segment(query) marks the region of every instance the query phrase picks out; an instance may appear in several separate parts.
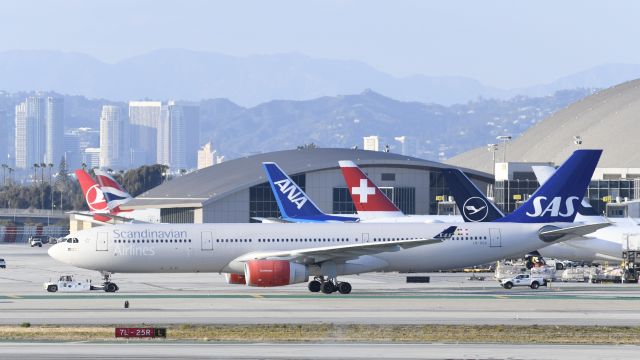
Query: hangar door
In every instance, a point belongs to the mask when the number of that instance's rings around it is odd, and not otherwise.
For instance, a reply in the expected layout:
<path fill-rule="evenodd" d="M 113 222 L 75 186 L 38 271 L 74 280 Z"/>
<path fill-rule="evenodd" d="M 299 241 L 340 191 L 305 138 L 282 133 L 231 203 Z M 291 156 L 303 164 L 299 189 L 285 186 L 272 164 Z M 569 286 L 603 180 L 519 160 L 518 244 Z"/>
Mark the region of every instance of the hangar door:
<path fill-rule="evenodd" d="M 201 250 L 204 251 L 212 251 L 213 249 L 213 244 L 214 240 L 213 237 L 213 233 L 210 231 L 203 231 L 201 234 Z"/>
<path fill-rule="evenodd" d="M 108 249 L 108 232 L 99 232 L 97 233 L 96 244 L 96 251 L 107 251 Z"/>

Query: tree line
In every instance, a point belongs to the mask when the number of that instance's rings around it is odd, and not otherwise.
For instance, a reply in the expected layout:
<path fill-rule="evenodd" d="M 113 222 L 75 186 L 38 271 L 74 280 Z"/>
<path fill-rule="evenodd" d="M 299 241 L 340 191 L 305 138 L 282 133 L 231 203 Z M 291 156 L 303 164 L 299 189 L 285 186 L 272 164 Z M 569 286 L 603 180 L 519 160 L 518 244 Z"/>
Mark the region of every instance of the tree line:
<path fill-rule="evenodd" d="M 77 181 L 67 168 L 66 162 L 62 159 L 58 167 L 58 171 L 55 176 L 45 177 L 34 177 L 33 182 L 29 184 L 18 184 L 5 179 L 0 189 L 0 208 L 64 210 L 69 211 L 79 211 L 88 210 L 82 191 Z M 161 184 L 168 179 L 167 167 L 163 165 L 150 165 L 124 171 L 117 172 L 110 169 L 106 170 L 134 197 Z M 95 177 L 95 172 L 91 168 L 88 172 Z"/>

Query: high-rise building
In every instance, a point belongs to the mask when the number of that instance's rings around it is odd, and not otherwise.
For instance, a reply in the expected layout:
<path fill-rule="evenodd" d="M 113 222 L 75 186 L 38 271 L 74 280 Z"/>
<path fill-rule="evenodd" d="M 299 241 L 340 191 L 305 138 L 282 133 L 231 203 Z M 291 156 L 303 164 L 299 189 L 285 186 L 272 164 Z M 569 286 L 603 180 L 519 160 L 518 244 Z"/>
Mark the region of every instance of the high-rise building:
<path fill-rule="evenodd" d="M 364 145 L 364 150 L 377 151 L 379 151 L 379 137 L 374 135 L 366 137 L 363 137 Z"/>
<path fill-rule="evenodd" d="M 83 163 L 86 164 L 88 168 L 97 168 L 101 167 L 101 149 L 99 148 L 86 148 L 83 155 Z"/>
<path fill-rule="evenodd" d="M 207 167 L 217 164 L 223 161 L 224 156 L 218 156 L 217 151 L 212 149 L 212 145 L 211 142 L 208 142 L 198 150 L 197 155 L 197 169 L 201 169 Z"/>
<path fill-rule="evenodd" d="M 158 160 L 157 156 L 158 128 L 160 123 L 162 108 L 162 103 L 158 101 L 129 101 L 129 131 L 131 142 L 130 144 L 133 151 L 137 153 L 142 152 L 144 160 L 139 163 L 134 163 L 130 165 L 137 166 L 151 164 L 155 164 Z"/>
<path fill-rule="evenodd" d="M 99 166 L 103 168 L 121 169 L 129 166 L 129 148 L 126 144 L 127 123 L 119 106 L 103 105 L 100 120 L 100 157 Z"/>
<path fill-rule="evenodd" d="M 63 138 L 64 130 L 64 99 L 59 97 L 47 97 L 45 100 L 45 156 L 44 161 L 48 164 L 58 164 L 63 156 L 64 148 Z"/>
<path fill-rule="evenodd" d="M 195 106 L 181 104 L 171 101 L 167 105 L 162 107 L 162 112 L 158 127 L 157 158 L 158 163 L 166 165 L 175 170 L 182 169 L 192 168 L 195 161 L 189 161 L 190 155 L 195 154 L 198 148 L 199 140 L 199 108 Z"/>
<path fill-rule="evenodd" d="M 9 157 L 9 133 L 8 129 L 12 129 L 9 122 L 9 118 L 5 110 L 0 109 L 0 129 L 3 129 L 3 131 L 0 131 L 0 163 L 6 164 Z"/>
<path fill-rule="evenodd" d="M 32 167 L 36 163 L 41 164 L 44 160 L 46 143 L 45 138 L 45 109 L 43 97 L 29 97 L 23 102 L 15 106 L 15 166 L 19 169 L 27 169 Z"/>

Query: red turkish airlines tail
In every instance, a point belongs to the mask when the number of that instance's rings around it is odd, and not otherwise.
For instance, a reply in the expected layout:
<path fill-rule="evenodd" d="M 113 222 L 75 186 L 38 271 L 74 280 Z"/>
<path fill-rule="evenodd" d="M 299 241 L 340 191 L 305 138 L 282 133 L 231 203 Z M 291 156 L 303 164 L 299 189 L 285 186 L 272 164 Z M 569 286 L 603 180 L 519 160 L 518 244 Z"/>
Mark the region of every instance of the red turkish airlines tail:
<path fill-rule="evenodd" d="M 364 220 L 368 219 L 379 218 L 405 216 L 381 191 L 356 164 L 351 161 L 338 161 L 352 199 L 360 219 Z"/>
<path fill-rule="evenodd" d="M 106 222 L 111 219 L 108 217 L 98 215 L 104 213 L 108 213 L 110 212 L 104 195 L 98 183 L 85 171 L 80 169 L 75 171 L 75 173 L 90 211 L 94 215 L 94 219 L 98 221 Z"/>

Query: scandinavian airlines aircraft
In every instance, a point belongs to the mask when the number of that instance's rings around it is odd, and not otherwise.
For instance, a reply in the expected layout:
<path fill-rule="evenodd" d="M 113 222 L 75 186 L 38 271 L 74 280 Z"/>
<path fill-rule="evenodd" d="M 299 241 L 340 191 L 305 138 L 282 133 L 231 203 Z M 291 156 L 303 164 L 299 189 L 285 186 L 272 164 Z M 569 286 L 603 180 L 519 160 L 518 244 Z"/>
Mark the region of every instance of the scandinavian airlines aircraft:
<path fill-rule="evenodd" d="M 567 259 L 578 261 L 617 261 L 622 260 L 622 253 L 624 249 L 629 247 L 629 242 L 634 242 L 639 243 L 640 235 L 640 226 L 638 226 L 637 219 L 629 218 L 607 218 L 596 213 L 587 200 L 583 200 L 581 208 L 574 221 L 585 223 L 600 223 L 606 221 L 610 222 L 614 225 L 605 229 L 601 229 L 595 232 L 585 236 L 585 238 L 575 241 L 571 241 L 553 246 L 555 252 L 563 250 Z M 543 184 L 554 174 L 555 170 L 552 166 L 532 166 L 539 183 Z M 546 254 L 552 247 L 548 247 L 539 252 L 544 256 L 550 256 L 553 254 Z"/>
<path fill-rule="evenodd" d="M 616 227 L 608 227 L 596 231 L 591 234 L 552 244 L 536 251 L 543 257 L 559 259 L 590 262 L 599 261 L 614 261 L 621 260 L 622 254 L 622 247 L 620 241 L 616 243 L 599 238 L 597 234 L 606 232 Z M 505 215 L 489 200 L 484 195 L 462 172 L 456 169 L 447 169 L 442 172 L 456 201 L 458 207 L 466 222 L 491 222 L 500 221 Z M 576 199 L 577 212 L 575 221 L 590 218 L 589 223 L 604 223 L 609 222 L 606 218 L 597 216 L 593 217 L 587 217 L 581 214 L 593 208 L 583 200 L 580 205 Z M 553 172 L 539 182 L 544 183 Z"/>
<path fill-rule="evenodd" d="M 576 202 L 584 194 L 601 153 L 597 150 L 578 150 L 563 165 L 524 205 L 498 222 L 461 224 L 431 223 L 380 224 L 372 223 L 264 224 L 131 224 L 105 226 L 70 234 L 65 241 L 49 247 L 49 255 L 60 261 L 78 267 L 100 271 L 105 277 L 105 291 L 115 291 L 119 288 L 110 279 L 112 273 L 214 272 L 229 274 L 228 283 L 265 287 L 286 285 L 305 282 L 312 277 L 308 285 L 310 291 L 351 293 L 351 284 L 338 281 L 338 276 L 378 271 L 423 272 L 482 264 L 532 251 L 570 236 L 592 232 L 609 224 L 567 225 L 575 218 Z"/>
<path fill-rule="evenodd" d="M 358 221 L 364 223 L 408 223 L 463 222 L 461 216 L 445 215 L 405 215 L 352 161 L 339 161 L 348 184 L 355 185 L 349 188 L 352 197 L 358 214 L 325 214 L 307 195 L 276 163 L 270 162 L 262 163 L 282 217 L 280 221 L 276 219 L 257 219 L 263 222 L 352 222 Z M 356 198 L 353 194 L 358 195 L 361 191 L 363 195 Z M 344 169 L 343 165 L 348 166 L 348 170 Z"/>

